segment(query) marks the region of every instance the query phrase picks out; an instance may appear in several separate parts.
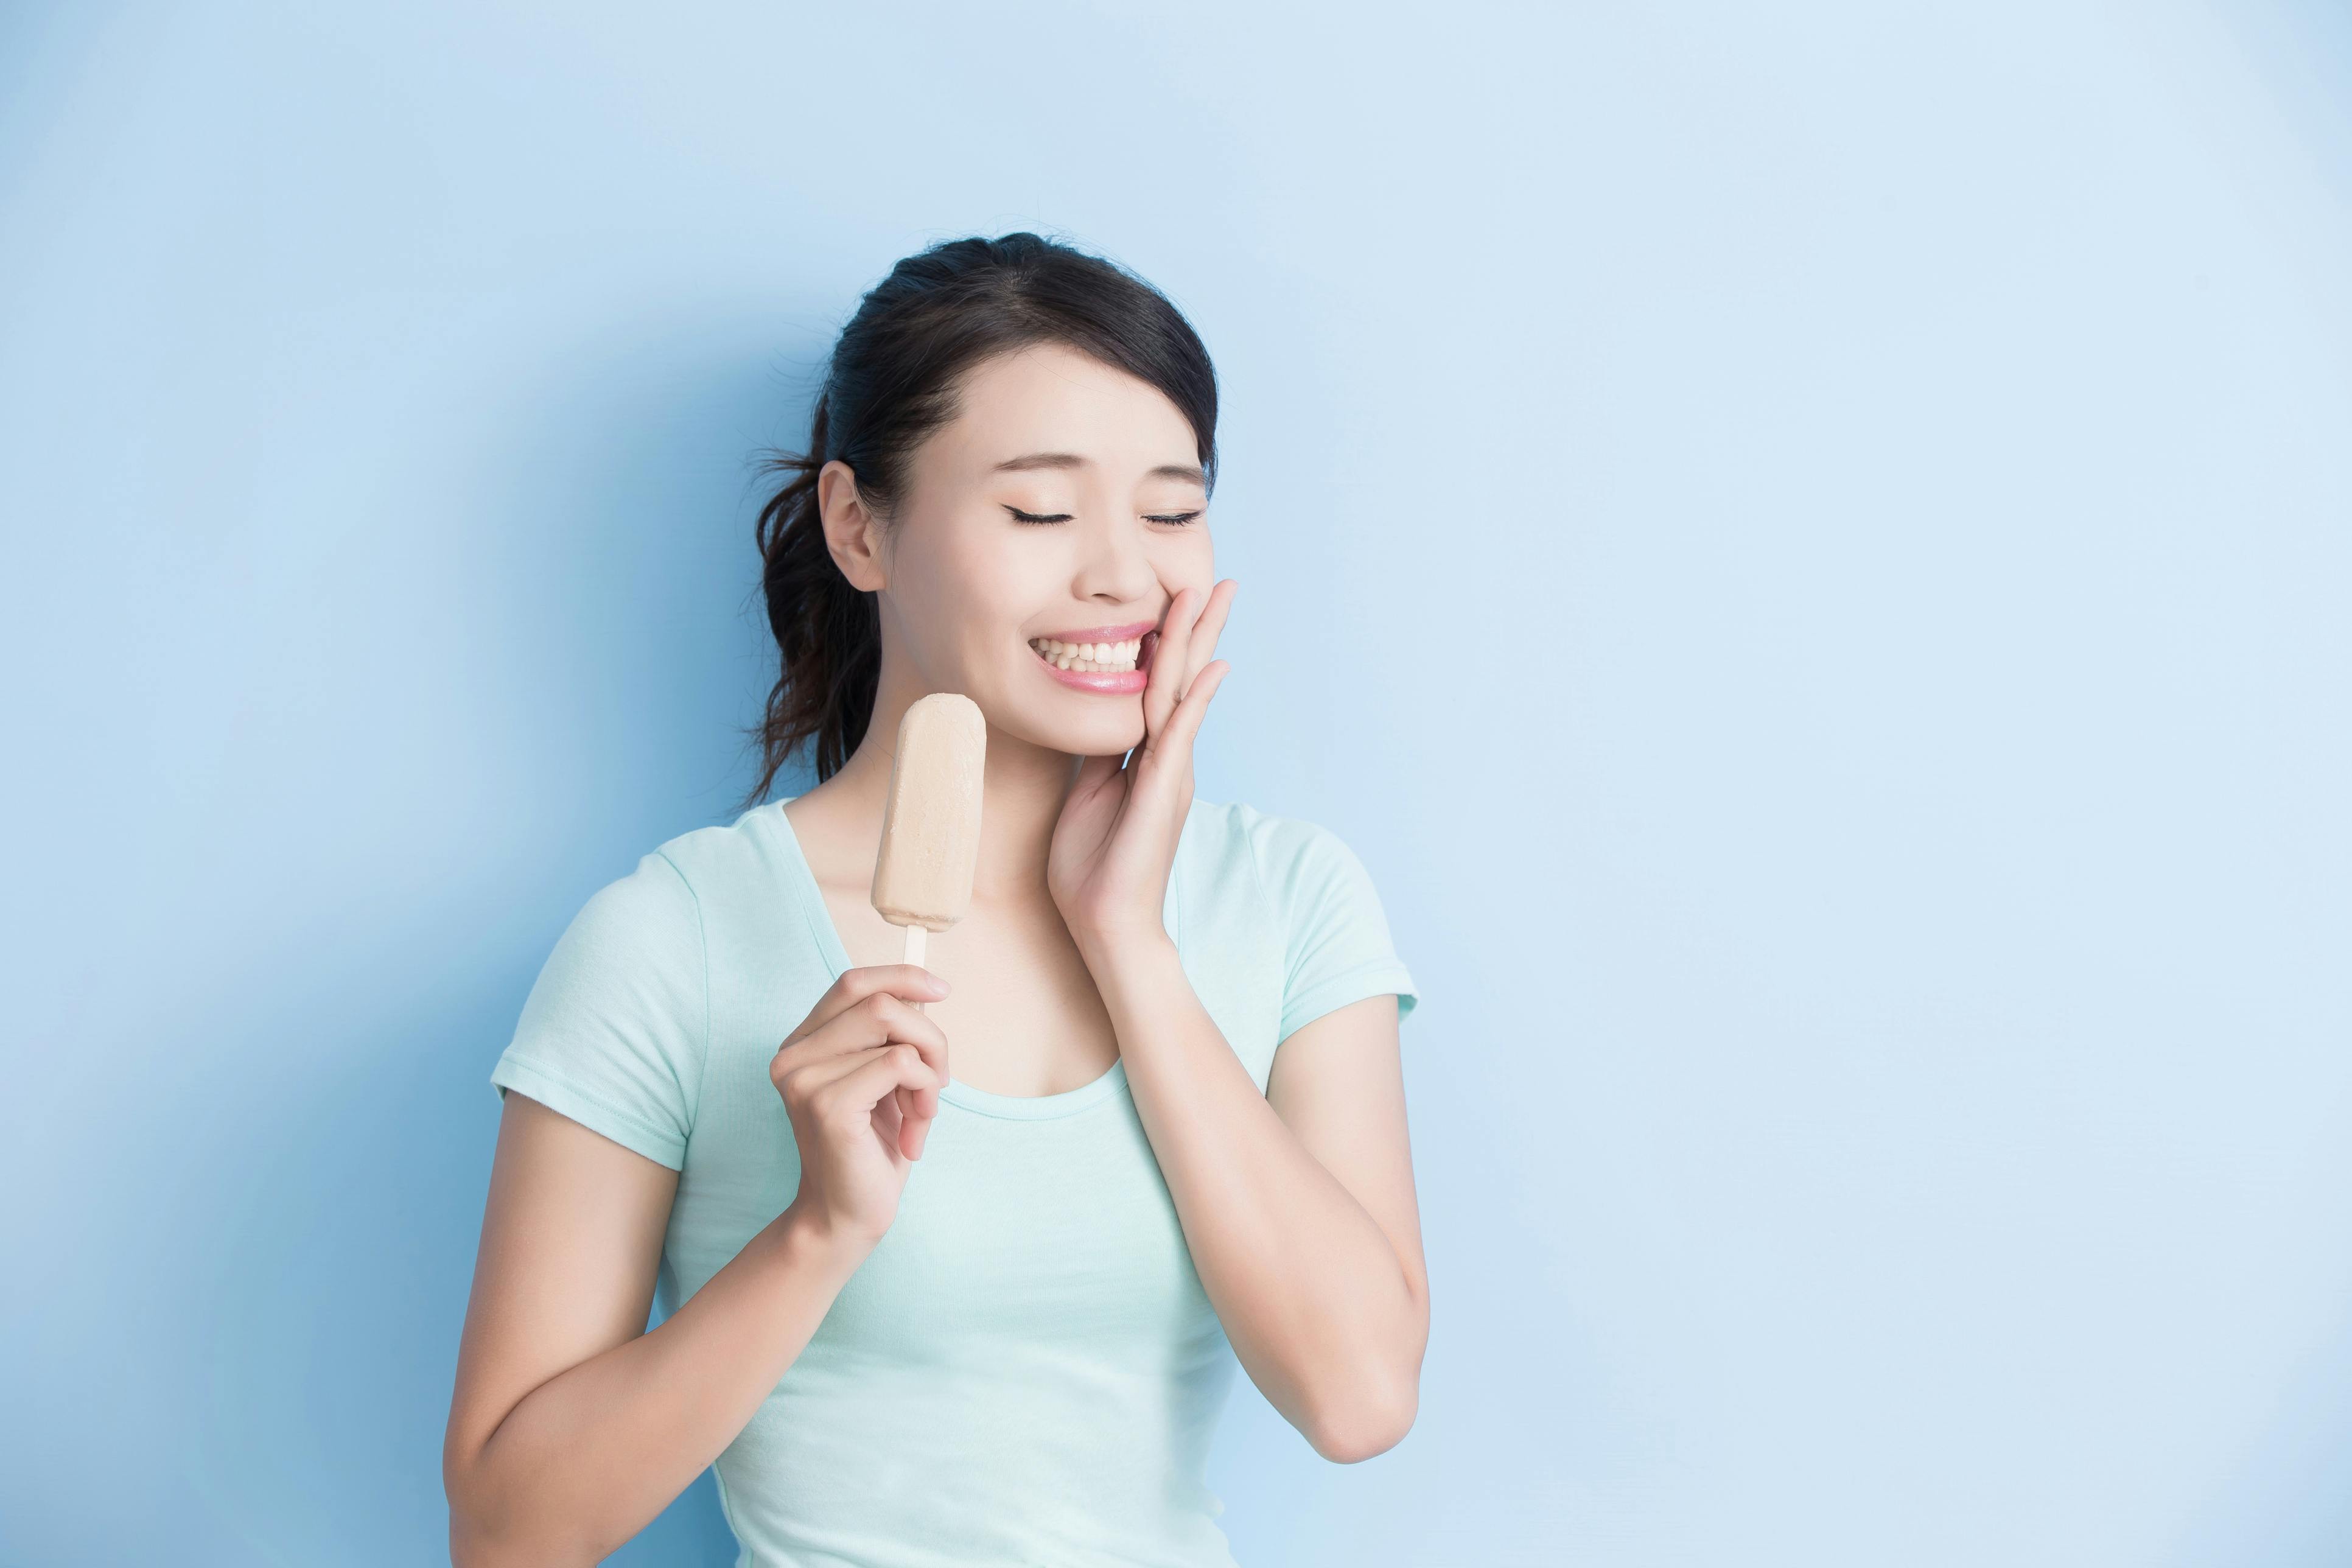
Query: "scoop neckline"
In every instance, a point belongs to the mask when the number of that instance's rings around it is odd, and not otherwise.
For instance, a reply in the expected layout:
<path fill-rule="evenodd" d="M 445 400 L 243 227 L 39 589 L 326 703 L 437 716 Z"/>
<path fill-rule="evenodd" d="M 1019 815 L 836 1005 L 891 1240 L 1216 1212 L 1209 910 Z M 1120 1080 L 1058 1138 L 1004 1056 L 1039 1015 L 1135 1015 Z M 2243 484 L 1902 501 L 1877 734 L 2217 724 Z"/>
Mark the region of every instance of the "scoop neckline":
<path fill-rule="evenodd" d="M 1060 1118 L 1081 1110 L 1129 1088 L 1123 1053 L 1103 1075 L 1073 1089 L 1045 1096 L 1011 1096 L 983 1089 L 951 1076 L 940 1091 L 941 1100 L 979 1114 L 1007 1120 L 1030 1121 Z M 853 966 L 797 834 L 783 808 L 794 796 L 775 801 L 771 810 L 775 832 L 786 850 L 786 858 L 804 919 L 830 971 L 829 984 Z M 1164 915 L 1174 931 L 1175 880 L 1172 868 Z"/>

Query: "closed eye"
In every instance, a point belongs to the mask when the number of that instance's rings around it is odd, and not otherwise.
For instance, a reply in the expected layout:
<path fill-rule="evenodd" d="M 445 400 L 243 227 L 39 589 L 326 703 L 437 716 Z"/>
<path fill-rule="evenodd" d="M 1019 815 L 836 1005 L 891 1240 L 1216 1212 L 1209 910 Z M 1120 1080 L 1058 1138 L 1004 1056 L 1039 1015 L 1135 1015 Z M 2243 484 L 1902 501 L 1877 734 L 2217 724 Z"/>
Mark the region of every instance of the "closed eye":
<path fill-rule="evenodd" d="M 1007 504 L 1005 508 L 1016 522 L 1025 524 L 1042 524 L 1071 521 L 1072 514 L 1040 514 L 1031 513 Z M 1147 521 L 1168 525 L 1181 526 L 1193 522 L 1202 514 L 1199 510 L 1173 514 L 1145 514 Z"/>

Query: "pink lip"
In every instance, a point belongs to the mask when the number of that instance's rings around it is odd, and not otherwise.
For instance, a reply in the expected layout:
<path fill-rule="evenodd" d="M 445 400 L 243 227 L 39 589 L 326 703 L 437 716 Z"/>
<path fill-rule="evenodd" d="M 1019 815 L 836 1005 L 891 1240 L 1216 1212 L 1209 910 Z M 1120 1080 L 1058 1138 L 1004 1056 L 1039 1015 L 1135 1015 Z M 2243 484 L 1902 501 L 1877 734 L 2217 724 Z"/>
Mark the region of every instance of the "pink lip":
<path fill-rule="evenodd" d="M 1100 694 L 1131 695 L 1143 691 L 1148 682 L 1148 670 L 1141 668 L 1126 671 L 1105 671 L 1087 672 L 1066 670 L 1039 659 L 1037 663 L 1044 671 L 1064 685 L 1081 690 Z"/>
<path fill-rule="evenodd" d="M 1145 621 L 1127 625 L 1102 626 L 1086 630 L 1067 631 L 1036 635 L 1041 638 L 1066 643 L 1088 643 L 1122 641 L 1155 630 L 1159 623 L 1155 621 Z"/>

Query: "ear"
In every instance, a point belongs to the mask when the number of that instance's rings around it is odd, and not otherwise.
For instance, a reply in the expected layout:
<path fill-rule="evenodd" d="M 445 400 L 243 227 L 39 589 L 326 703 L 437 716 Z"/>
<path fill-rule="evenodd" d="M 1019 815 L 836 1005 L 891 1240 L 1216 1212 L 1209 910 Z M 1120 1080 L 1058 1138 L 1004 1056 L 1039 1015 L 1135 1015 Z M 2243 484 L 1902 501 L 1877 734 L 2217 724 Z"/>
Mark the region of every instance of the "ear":
<path fill-rule="evenodd" d="M 849 583 L 859 591 L 877 591 L 887 585 L 879 552 L 882 529 L 859 495 L 853 469 L 838 459 L 826 462 L 817 476 L 816 499 L 818 512 L 830 555 Z"/>

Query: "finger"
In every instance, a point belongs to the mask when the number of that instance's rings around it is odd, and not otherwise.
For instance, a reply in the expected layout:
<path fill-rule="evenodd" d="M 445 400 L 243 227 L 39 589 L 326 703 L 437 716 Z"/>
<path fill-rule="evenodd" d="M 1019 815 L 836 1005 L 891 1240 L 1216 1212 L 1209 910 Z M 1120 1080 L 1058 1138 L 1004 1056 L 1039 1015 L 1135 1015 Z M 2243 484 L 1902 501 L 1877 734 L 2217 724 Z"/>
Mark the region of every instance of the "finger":
<path fill-rule="evenodd" d="M 935 1089 L 928 1068 L 912 1054 L 892 1047 L 881 1050 L 822 1089 L 826 1113 L 846 1116 L 853 1108 L 869 1112 L 898 1089 Z"/>
<path fill-rule="evenodd" d="M 909 1002 L 943 1000 L 950 989 L 943 979 L 922 966 L 900 963 L 854 967 L 844 972 L 813 1006 L 803 1022 L 783 1043 L 788 1045 L 814 1034 L 839 1016 L 877 994 L 887 994 Z"/>
<path fill-rule="evenodd" d="M 936 1021 L 894 996 L 877 993 L 835 1018 L 823 1029 L 792 1047 L 801 1058 L 788 1073 L 809 1072 L 879 1047 L 901 1045 L 912 1047 L 922 1062 L 943 1084 L 950 1076 L 948 1041 Z M 920 1103 L 924 1115 L 936 1110 L 936 1090 Z M 828 1082 L 838 1074 L 824 1069 L 815 1081 Z"/>
<path fill-rule="evenodd" d="M 901 1086 L 877 1102 L 875 1115 L 887 1142 L 891 1142 L 908 1161 L 919 1160 L 936 1113 L 927 1114 L 918 1109 L 919 1092 Z"/>
<path fill-rule="evenodd" d="M 837 1094 L 861 1071 L 873 1068 L 877 1063 L 902 1062 L 907 1065 L 901 1087 L 915 1115 L 925 1119 L 937 1114 L 940 1079 L 924 1059 L 903 1041 L 829 1058 L 803 1070 L 807 1076 L 797 1080 L 814 1104 Z M 860 1104 L 869 1107 L 887 1091 L 877 1089 Z"/>
<path fill-rule="evenodd" d="M 929 1131 L 935 1121 L 934 1117 L 919 1115 L 901 1121 L 903 1131 L 899 1140 L 901 1152 L 909 1160 L 921 1160 Z M 900 1090 L 902 1097 L 908 1091 Z"/>
<path fill-rule="evenodd" d="M 1186 657 L 1191 669 L 1179 694 L 1188 693 L 1192 684 L 1213 657 L 1217 640 L 1226 622 L 1238 584 L 1236 580 L 1227 579 L 1216 584 L 1187 640 Z"/>
<path fill-rule="evenodd" d="M 1071 796 L 1081 798 L 1102 787 L 1119 769 L 1123 761 L 1123 753 L 1087 757 L 1082 761 L 1070 790 Z"/>
<path fill-rule="evenodd" d="M 1157 637 L 1144 698 L 1147 738 L 1157 734 L 1174 707 L 1187 676 L 1184 667 L 1185 633 L 1196 613 L 1196 591 L 1188 586 L 1179 590 L 1171 604 Z"/>
<path fill-rule="evenodd" d="M 919 1046 L 928 1058 L 944 1063 L 947 1039 L 937 1020 L 895 995 L 878 992 L 837 1016 L 820 1029 L 803 1039 L 795 1048 L 810 1060 L 879 1045 L 902 1042 Z"/>
<path fill-rule="evenodd" d="M 1231 666 L 1223 659 L 1213 661 L 1196 679 L 1161 735 L 1155 756 L 1160 765 L 1189 762 L 1191 748 L 1211 700 Z"/>

